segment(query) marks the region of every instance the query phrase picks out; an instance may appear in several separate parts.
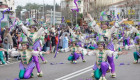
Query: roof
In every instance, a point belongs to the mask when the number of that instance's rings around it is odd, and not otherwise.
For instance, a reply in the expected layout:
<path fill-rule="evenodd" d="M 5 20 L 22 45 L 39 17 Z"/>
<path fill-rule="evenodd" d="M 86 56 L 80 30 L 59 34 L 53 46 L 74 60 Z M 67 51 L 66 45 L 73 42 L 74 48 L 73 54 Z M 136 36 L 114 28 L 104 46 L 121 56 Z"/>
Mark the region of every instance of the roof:
<path fill-rule="evenodd" d="M 1 8 L 0 11 L 3 11 L 9 9 L 7 8 Z M 11 10 L 9 11 L 13 12 L 15 11 Z"/>

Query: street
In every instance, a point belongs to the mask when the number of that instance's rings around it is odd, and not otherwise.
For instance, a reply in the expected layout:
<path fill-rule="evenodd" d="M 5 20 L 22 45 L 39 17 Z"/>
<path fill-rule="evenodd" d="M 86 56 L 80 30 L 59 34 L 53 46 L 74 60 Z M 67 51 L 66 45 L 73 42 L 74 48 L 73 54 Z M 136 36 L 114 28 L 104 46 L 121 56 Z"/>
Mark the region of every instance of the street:
<path fill-rule="evenodd" d="M 70 53 L 59 53 L 56 58 L 52 58 L 54 57 L 54 54 L 50 54 L 45 56 L 45 57 L 48 61 L 48 63 L 43 65 L 40 59 L 40 65 L 44 75 L 42 76 L 44 77 L 37 77 L 37 76 L 36 72 L 37 74 L 36 67 L 33 72 L 35 77 L 28 80 L 93 80 L 92 76 L 91 78 L 92 68 L 95 62 L 95 56 L 85 56 L 86 61 L 84 64 L 81 59 L 81 58 L 79 59 L 77 64 L 71 64 L 67 59 Z M 129 52 L 127 55 L 122 55 L 117 59 L 115 60 L 116 70 L 117 77 L 115 78 L 110 78 L 110 73 L 107 73 L 106 79 L 107 78 L 109 80 L 139 80 L 140 76 L 140 68 L 139 70 L 140 63 L 138 64 L 133 64 L 133 56 L 132 52 L 134 49 L 130 51 Z M 11 80 L 18 79 L 19 68 L 18 64 L 19 62 L 16 63 L 8 65 L 0 66 L 0 80 Z"/>

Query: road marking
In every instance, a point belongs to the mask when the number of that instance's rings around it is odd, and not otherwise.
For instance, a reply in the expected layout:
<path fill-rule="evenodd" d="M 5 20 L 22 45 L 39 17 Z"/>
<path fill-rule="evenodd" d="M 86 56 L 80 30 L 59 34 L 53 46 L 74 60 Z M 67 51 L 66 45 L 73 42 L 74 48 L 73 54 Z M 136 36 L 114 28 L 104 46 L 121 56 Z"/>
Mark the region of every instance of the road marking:
<path fill-rule="evenodd" d="M 10 65 L 21 62 L 19 61 L 11 63 L 7 64 L 1 65 L 0 66 L 6 66 Z"/>
<path fill-rule="evenodd" d="M 90 66 L 86 68 L 80 70 L 69 74 L 64 76 L 54 80 L 62 80 L 66 78 L 73 76 L 71 75 L 76 75 L 80 73 L 81 72 L 85 72 L 83 71 L 88 70 L 94 66 L 93 64 L 92 66 Z"/>
<path fill-rule="evenodd" d="M 93 70 L 94 69 L 88 69 L 88 70 L 81 72 L 78 74 L 76 74 L 67 78 L 63 79 L 64 80 L 68 80 L 75 77 L 85 73 Z"/>

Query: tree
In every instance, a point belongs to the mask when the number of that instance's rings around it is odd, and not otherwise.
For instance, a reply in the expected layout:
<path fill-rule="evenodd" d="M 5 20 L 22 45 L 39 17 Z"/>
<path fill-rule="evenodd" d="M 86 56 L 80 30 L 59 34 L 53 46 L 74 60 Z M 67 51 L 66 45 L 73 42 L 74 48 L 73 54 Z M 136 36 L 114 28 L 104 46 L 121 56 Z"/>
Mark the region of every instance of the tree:
<path fill-rule="evenodd" d="M 21 13 L 20 12 L 22 11 L 23 7 L 21 6 L 17 6 L 16 13 L 16 15 L 19 19 L 21 17 Z"/>

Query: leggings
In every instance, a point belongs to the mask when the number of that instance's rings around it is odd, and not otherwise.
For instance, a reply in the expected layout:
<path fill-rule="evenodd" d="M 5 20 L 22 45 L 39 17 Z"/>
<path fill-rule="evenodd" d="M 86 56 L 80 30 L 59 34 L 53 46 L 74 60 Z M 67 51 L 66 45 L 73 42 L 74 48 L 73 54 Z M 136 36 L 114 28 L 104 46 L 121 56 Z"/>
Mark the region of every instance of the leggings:
<path fill-rule="evenodd" d="M 110 64 L 111 69 L 111 73 L 115 73 L 115 69 L 114 58 L 113 56 L 111 57 L 108 56 L 107 58 L 108 60 L 109 65 Z"/>
<path fill-rule="evenodd" d="M 106 73 L 109 68 L 109 66 L 107 62 L 102 62 L 101 64 L 101 68 L 99 70 L 98 68 L 94 71 L 94 75 L 95 79 L 97 79 L 98 80 L 101 76 L 104 77 L 106 76 Z"/>
<path fill-rule="evenodd" d="M 29 69 L 25 70 L 27 69 L 21 70 L 20 70 L 19 74 L 19 78 L 22 79 L 29 79 L 30 78 L 33 71 L 34 67 Z"/>
<path fill-rule="evenodd" d="M 45 57 L 44 59 L 43 55 L 40 55 L 41 60 L 44 61 L 45 61 Z"/>
<path fill-rule="evenodd" d="M 6 61 L 8 61 L 8 54 L 9 53 L 5 52 Z"/>
<path fill-rule="evenodd" d="M 36 65 L 37 71 L 39 74 L 41 72 L 40 67 L 38 56 L 33 56 L 34 61 Z"/>
<path fill-rule="evenodd" d="M 138 52 L 134 52 L 133 54 L 134 58 L 134 60 L 137 60 L 137 62 L 140 57 L 138 54 Z"/>
<path fill-rule="evenodd" d="M 1 59 L 3 65 L 4 64 L 6 63 L 3 57 L 4 56 L 0 56 L 0 61 Z"/>
<path fill-rule="evenodd" d="M 82 53 L 78 54 L 76 53 L 72 54 L 74 55 L 74 60 L 75 60 L 79 59 L 80 55 L 83 61 L 84 59 L 84 57 Z"/>

